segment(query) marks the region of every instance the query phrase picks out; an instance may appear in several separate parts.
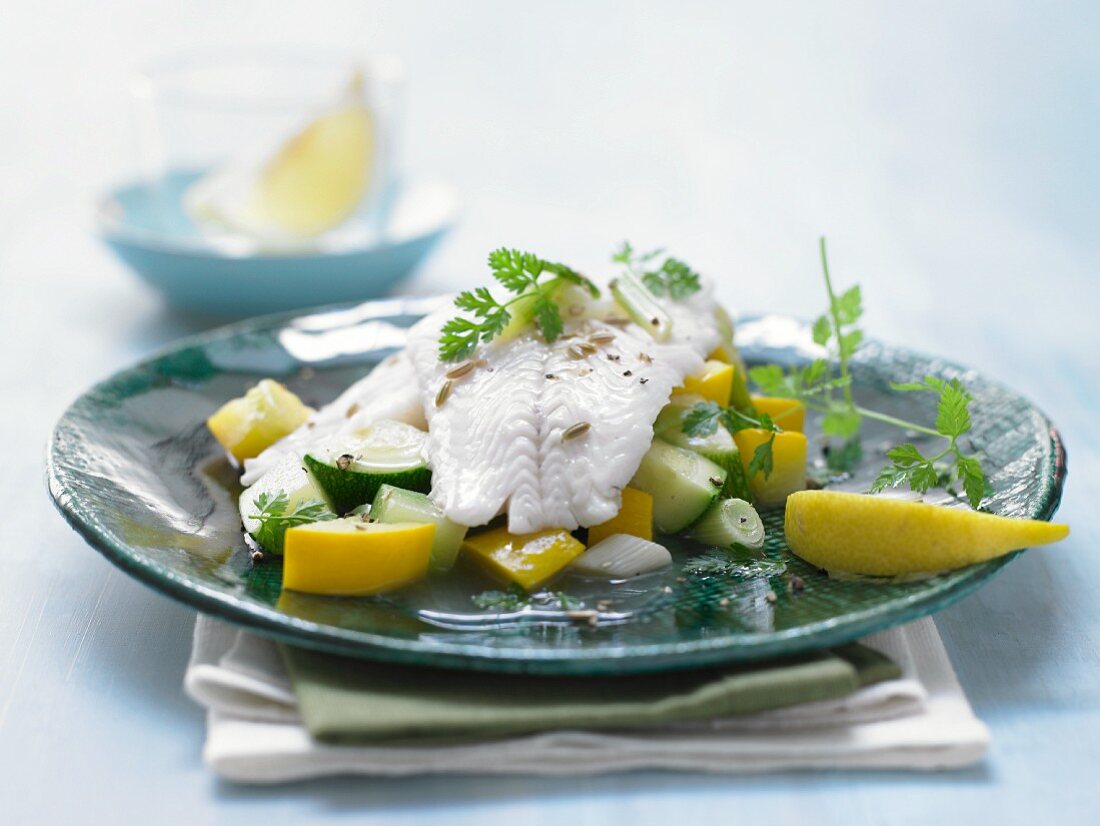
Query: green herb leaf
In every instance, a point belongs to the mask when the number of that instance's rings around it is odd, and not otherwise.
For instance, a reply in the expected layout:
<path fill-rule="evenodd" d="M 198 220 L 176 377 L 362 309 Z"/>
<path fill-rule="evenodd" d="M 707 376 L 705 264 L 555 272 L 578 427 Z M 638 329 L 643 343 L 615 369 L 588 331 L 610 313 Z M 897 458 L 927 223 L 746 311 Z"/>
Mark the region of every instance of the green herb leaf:
<path fill-rule="evenodd" d="M 529 605 L 530 597 L 524 589 L 517 585 L 512 585 L 506 590 L 488 590 L 472 596 L 471 600 L 475 606 L 483 610 L 501 613 L 508 613 L 518 611 Z"/>
<path fill-rule="evenodd" d="M 457 296 L 454 302 L 456 307 L 473 312 L 477 317 L 484 318 L 503 308 L 486 287 L 479 287 L 472 291 L 464 291 Z"/>
<path fill-rule="evenodd" d="M 593 298 L 599 298 L 600 291 L 596 284 L 586 277 L 566 265 L 554 262 L 543 262 L 544 270 L 552 273 L 560 278 L 582 287 L 587 290 Z"/>
<path fill-rule="evenodd" d="M 534 314 L 537 325 L 546 341 L 551 342 L 557 339 L 563 332 L 563 324 L 558 305 L 551 300 L 540 294 L 537 298 L 534 308 Z"/>
<path fill-rule="evenodd" d="M 611 257 L 613 262 L 623 264 L 636 272 L 649 291 L 659 297 L 668 296 L 675 300 L 679 300 L 688 297 L 701 289 L 700 276 L 681 260 L 669 257 L 664 260 L 659 267 L 648 269 L 649 263 L 665 254 L 663 249 L 658 249 L 639 255 L 629 242 L 623 242 L 622 248 Z"/>
<path fill-rule="evenodd" d="M 766 395 L 773 396 L 781 396 L 788 390 L 787 380 L 789 379 L 780 365 L 771 364 L 762 366 L 753 367 L 748 370 L 749 379 Z"/>
<path fill-rule="evenodd" d="M 773 470 L 773 448 L 776 435 L 774 431 L 768 441 L 758 445 L 754 451 L 753 457 L 749 464 L 747 471 L 748 478 L 751 479 L 758 473 L 762 473 L 765 479 L 769 477 Z"/>
<path fill-rule="evenodd" d="M 991 486 L 984 472 L 980 462 L 974 457 L 968 457 L 960 456 L 957 461 L 957 466 L 969 504 L 977 510 L 983 499 L 992 493 Z"/>
<path fill-rule="evenodd" d="M 560 311 L 542 277 L 547 274 L 583 287 L 594 297 L 599 297 L 599 290 L 591 281 L 566 265 L 545 260 L 531 253 L 501 247 L 488 255 L 488 262 L 493 278 L 514 297 L 503 303 L 499 302 L 485 286 L 460 293 L 455 300 L 456 307 L 474 315 L 477 321 L 461 316 L 450 319 L 442 326 L 439 347 L 440 358 L 446 362 L 470 356 L 480 343 L 487 343 L 501 334 L 513 316 L 507 308 L 518 300 L 533 300 L 533 318 L 547 342 L 555 341 L 562 334 L 563 326 Z"/>
<path fill-rule="evenodd" d="M 723 409 L 719 404 L 712 401 L 695 404 L 684 418 L 682 424 L 682 429 L 685 434 L 692 437 L 706 437 L 711 436 L 716 432 Z"/>
<path fill-rule="evenodd" d="M 333 520 L 335 516 L 323 501 L 304 501 L 297 504 L 288 514 L 289 496 L 286 491 L 280 490 L 273 496 L 265 492 L 258 495 L 253 502 L 256 513 L 251 514 L 249 518 L 256 519 L 260 524 L 252 534 L 256 541 L 266 550 L 273 552 L 281 552 L 285 531 L 290 527 L 322 521 Z"/>
<path fill-rule="evenodd" d="M 815 320 L 812 330 L 813 341 L 818 345 L 823 346 L 827 344 L 832 335 L 832 327 L 828 316 L 822 315 Z"/>
<path fill-rule="evenodd" d="M 855 324 L 862 316 L 861 290 L 859 285 L 855 285 L 835 299 L 835 309 L 837 317 L 841 326 L 847 326 Z"/>
<path fill-rule="evenodd" d="M 863 456 L 862 441 L 856 434 L 839 445 L 829 444 L 826 449 L 826 465 L 831 471 L 843 473 L 850 472 L 857 467 Z"/>
<path fill-rule="evenodd" d="M 475 349 L 485 328 L 485 324 L 479 324 L 463 317 L 456 317 L 449 320 L 443 325 L 439 351 L 440 357 L 444 362 L 464 358 L 471 354 Z"/>
<path fill-rule="evenodd" d="M 969 407 L 972 397 L 957 379 L 954 378 L 941 386 L 940 396 L 937 407 L 937 417 L 935 427 L 940 433 L 948 437 L 957 437 L 968 431 L 971 426 Z"/>
<path fill-rule="evenodd" d="M 489 266 L 494 278 L 509 291 L 516 294 L 522 293 L 536 282 L 544 269 L 544 261 L 533 254 L 505 248 L 501 248 L 491 252 L 488 257 Z"/>
<path fill-rule="evenodd" d="M 858 412 L 848 405 L 840 403 L 832 403 L 826 410 L 821 426 L 823 434 L 844 439 L 851 439 L 859 433 L 861 418 Z"/>
<path fill-rule="evenodd" d="M 570 611 L 582 609 L 585 606 L 583 601 L 570 596 L 564 591 L 553 592 L 554 599 L 562 611 Z"/>

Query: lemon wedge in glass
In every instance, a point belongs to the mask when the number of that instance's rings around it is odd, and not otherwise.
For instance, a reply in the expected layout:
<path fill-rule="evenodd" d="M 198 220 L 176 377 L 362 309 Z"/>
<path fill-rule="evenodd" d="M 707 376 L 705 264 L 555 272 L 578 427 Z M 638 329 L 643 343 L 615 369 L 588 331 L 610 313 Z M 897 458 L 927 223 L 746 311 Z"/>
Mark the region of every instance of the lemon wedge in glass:
<path fill-rule="evenodd" d="M 971 510 L 877 496 L 828 491 L 800 491 L 786 498 L 785 533 L 788 546 L 796 555 L 822 569 L 881 576 L 942 571 L 981 562 L 1018 550 L 1059 541 L 1069 534 L 1069 526 L 1042 521 L 1009 518 Z"/>
<path fill-rule="evenodd" d="M 260 161 L 231 163 L 216 169 L 196 183 L 184 194 L 184 208 L 199 224 L 262 238 L 291 240 L 314 238 L 342 224 L 359 209 L 371 188 L 377 145 L 376 119 L 367 103 L 363 75 L 357 71 L 339 101 L 292 135 Z"/>

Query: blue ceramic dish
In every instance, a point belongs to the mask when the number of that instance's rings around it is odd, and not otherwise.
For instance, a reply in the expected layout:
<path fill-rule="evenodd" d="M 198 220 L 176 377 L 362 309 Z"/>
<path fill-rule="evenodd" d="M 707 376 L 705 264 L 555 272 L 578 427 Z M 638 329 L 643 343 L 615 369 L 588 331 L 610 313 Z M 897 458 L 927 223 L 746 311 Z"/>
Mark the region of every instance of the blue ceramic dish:
<path fill-rule="evenodd" d="M 357 301 L 385 295 L 391 287 L 406 277 L 430 252 L 454 222 L 457 202 L 450 188 L 435 183 L 406 186 L 397 191 L 387 212 L 390 217 L 376 242 L 360 246 L 288 252 L 264 251 L 242 239 L 240 243 L 215 243 L 201 233 L 181 208 L 181 195 L 200 173 L 176 172 L 155 183 L 130 183 L 113 190 L 100 201 L 97 210 L 97 228 L 103 240 L 140 278 L 163 294 L 169 304 L 179 309 L 209 315 L 238 317 L 350 301 Z"/>

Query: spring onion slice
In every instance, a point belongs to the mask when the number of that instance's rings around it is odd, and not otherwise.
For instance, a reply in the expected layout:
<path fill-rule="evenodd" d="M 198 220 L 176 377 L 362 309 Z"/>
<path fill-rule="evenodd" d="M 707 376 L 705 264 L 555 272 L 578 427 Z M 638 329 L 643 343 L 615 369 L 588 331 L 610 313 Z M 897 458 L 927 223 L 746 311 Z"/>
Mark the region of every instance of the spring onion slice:
<path fill-rule="evenodd" d="M 671 334 L 672 326 L 672 319 L 664 309 L 655 299 L 648 289 L 634 273 L 627 269 L 610 283 L 611 292 L 616 301 L 627 314 L 634 323 L 647 330 L 656 341 L 667 341 Z"/>
<path fill-rule="evenodd" d="M 710 507 L 689 530 L 689 537 L 706 545 L 726 546 L 737 544 L 753 549 L 759 549 L 763 545 L 765 533 L 764 526 L 760 517 L 752 505 L 740 499 L 731 498 L 720 500 Z"/>
<path fill-rule="evenodd" d="M 572 563 L 571 570 L 583 576 L 617 579 L 626 579 L 661 569 L 672 563 L 671 553 L 663 546 L 638 537 L 626 534 L 613 534 L 592 546 Z"/>

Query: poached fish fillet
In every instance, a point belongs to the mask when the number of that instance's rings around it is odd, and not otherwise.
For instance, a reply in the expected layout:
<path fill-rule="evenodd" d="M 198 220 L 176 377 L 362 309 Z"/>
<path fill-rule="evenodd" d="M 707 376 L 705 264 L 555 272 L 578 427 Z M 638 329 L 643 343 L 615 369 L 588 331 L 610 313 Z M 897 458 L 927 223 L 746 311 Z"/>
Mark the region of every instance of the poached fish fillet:
<path fill-rule="evenodd" d="M 441 327 L 454 311 L 448 308 L 427 317 L 410 330 L 407 351 L 414 368 L 429 432 L 428 457 L 433 476 L 431 497 L 449 518 L 463 525 L 480 526 L 506 510 L 510 533 L 523 534 L 551 528 L 575 529 L 611 519 L 621 508 L 621 492 L 631 479 L 652 441 L 654 419 L 686 376 L 702 371 L 705 358 L 720 342 L 712 293 L 705 289 L 682 301 L 662 301 L 673 322 L 671 338 L 660 343 L 635 324 L 611 324 L 593 317 L 567 323 L 564 336 L 549 344 L 533 328 L 511 341 L 493 341 L 474 354 L 475 367 L 459 377 L 447 378 L 457 363 L 440 362 L 438 351 Z"/>

